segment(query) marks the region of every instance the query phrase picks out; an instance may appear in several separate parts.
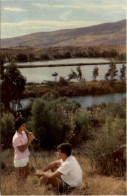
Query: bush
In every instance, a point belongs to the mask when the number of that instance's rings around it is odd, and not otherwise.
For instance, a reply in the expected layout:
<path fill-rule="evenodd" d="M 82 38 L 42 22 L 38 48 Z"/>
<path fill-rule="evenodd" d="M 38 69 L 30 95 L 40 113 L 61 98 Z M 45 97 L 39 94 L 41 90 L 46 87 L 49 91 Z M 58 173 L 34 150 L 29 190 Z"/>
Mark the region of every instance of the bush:
<path fill-rule="evenodd" d="M 70 83 L 63 77 L 60 77 L 58 83 L 59 86 L 66 86 Z"/>
<path fill-rule="evenodd" d="M 116 150 L 122 145 L 125 144 L 126 140 L 126 120 L 125 122 L 126 116 L 126 112 L 125 108 L 126 104 L 125 100 L 124 100 L 119 103 L 115 103 L 103 104 L 101 106 L 93 108 L 91 112 L 90 119 L 91 123 L 90 127 L 92 126 L 97 132 L 94 137 L 94 147 L 93 151 L 97 158 L 98 156 L 114 152 Z M 96 125 L 95 123 L 96 121 Z"/>
<path fill-rule="evenodd" d="M 22 62 L 27 62 L 28 60 L 28 56 L 26 54 L 20 53 L 16 56 L 17 61 Z"/>
<path fill-rule="evenodd" d="M 85 141 L 89 139 L 90 139 L 91 135 L 91 133 L 89 123 L 89 117 L 90 117 L 88 112 L 85 110 L 79 109 L 74 112 L 76 113 L 71 114 L 69 119 L 70 123 L 70 130 L 68 134 L 68 140 L 75 146 L 81 143 L 83 139 Z"/>
<path fill-rule="evenodd" d="M 40 60 L 49 60 L 50 59 L 48 54 L 44 53 L 46 54 L 41 54 L 40 56 Z"/>
<path fill-rule="evenodd" d="M 53 146 L 57 145 L 62 142 L 66 139 L 66 134 L 70 129 L 69 119 L 68 118 L 69 112 L 74 111 L 78 108 L 78 105 L 77 104 L 68 102 L 65 98 L 59 98 L 59 95 L 56 93 L 48 93 L 48 94 L 44 96 L 40 99 L 35 99 L 32 106 L 32 114 L 31 118 L 29 122 L 29 126 L 32 131 L 33 131 L 35 135 L 39 140 L 41 147 L 45 147 L 50 149 L 54 147 Z"/>
<path fill-rule="evenodd" d="M 101 148 L 103 153 L 107 153 L 115 151 L 121 144 L 122 146 L 121 137 L 121 131 L 123 131 L 124 133 L 123 126 L 123 121 L 120 120 L 122 119 L 116 118 L 114 119 L 110 116 L 109 115 L 106 119 L 105 128 L 105 133 L 103 137 L 102 138 L 102 148 Z"/>
<path fill-rule="evenodd" d="M 107 104 L 107 108 L 106 109 L 108 113 L 114 117 L 117 117 L 122 119 L 126 119 L 126 100 L 123 100 L 119 103 L 112 103 L 114 104 L 111 103 Z"/>
<path fill-rule="evenodd" d="M 15 120 L 13 115 L 10 113 L 3 113 L 1 120 L 1 138 L 2 148 L 6 149 L 10 147 L 11 147 L 12 143 L 12 138 L 14 134 L 15 130 L 14 124 Z"/>

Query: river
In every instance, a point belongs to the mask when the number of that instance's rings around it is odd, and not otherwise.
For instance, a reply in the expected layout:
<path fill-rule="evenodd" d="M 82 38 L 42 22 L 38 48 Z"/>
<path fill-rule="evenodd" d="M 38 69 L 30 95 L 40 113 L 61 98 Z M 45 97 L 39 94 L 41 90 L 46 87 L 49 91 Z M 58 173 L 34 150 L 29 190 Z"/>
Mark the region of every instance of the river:
<path fill-rule="evenodd" d="M 89 107 L 93 107 L 92 106 L 104 103 L 109 103 L 120 102 L 121 100 L 126 98 L 126 93 L 112 93 L 114 94 L 110 94 L 95 96 L 90 95 L 86 96 L 81 96 L 77 97 L 67 98 L 69 102 L 76 101 L 78 104 L 79 102 L 84 109 Z M 31 101 L 30 97 L 29 99 L 22 99 L 20 103 L 21 103 L 22 107 L 22 108 L 26 108 L 30 103 Z"/>
<path fill-rule="evenodd" d="M 76 71 L 76 66 L 68 66 L 64 67 L 62 66 L 60 67 L 43 67 L 25 68 L 20 68 L 20 70 L 23 76 L 25 76 L 27 80 L 27 82 L 32 82 L 41 83 L 45 81 L 53 81 L 55 78 L 51 75 L 55 72 L 59 73 L 58 74 L 57 80 L 61 76 L 65 77 L 67 79 L 69 74 L 71 73 L 71 69 L 72 70 Z M 33 62 L 21 63 L 17 63 L 17 65 L 24 65 L 24 66 L 29 64 L 30 65 L 46 65 L 53 64 L 51 65 L 58 64 L 65 64 L 70 65 L 68 64 L 86 63 L 96 63 L 107 62 L 107 64 L 105 65 L 98 65 L 99 71 L 99 75 L 97 78 L 97 80 L 103 80 L 105 77 L 105 73 L 108 71 L 109 67 L 109 60 L 101 58 L 74 58 L 70 59 L 57 60 L 49 61 L 41 61 Z M 95 66 L 93 65 L 86 65 L 81 67 L 82 72 L 83 76 L 86 80 L 86 81 L 90 81 L 93 80 L 93 70 Z M 118 70 L 118 74 L 116 77 L 116 79 L 118 79 L 120 75 L 120 69 L 122 66 L 122 64 L 117 64 L 116 66 Z"/>

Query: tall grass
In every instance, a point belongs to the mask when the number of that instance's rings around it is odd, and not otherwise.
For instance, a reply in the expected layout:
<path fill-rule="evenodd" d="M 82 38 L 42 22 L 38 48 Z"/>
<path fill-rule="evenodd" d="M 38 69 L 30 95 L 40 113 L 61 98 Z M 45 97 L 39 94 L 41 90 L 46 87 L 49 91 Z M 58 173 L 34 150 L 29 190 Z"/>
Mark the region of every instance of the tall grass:
<path fill-rule="evenodd" d="M 35 170 L 38 169 L 43 168 L 48 165 L 47 164 L 56 159 L 55 154 L 52 152 L 45 151 L 35 152 L 31 154 L 30 165 L 30 174 L 28 178 L 24 184 L 20 189 L 17 189 L 16 182 L 15 172 L 13 166 L 13 151 L 11 150 L 4 150 L 2 154 L 2 161 L 4 161 L 6 166 L 4 170 L 2 170 L 1 179 L 1 194 L 4 195 L 55 195 L 58 193 L 49 185 L 46 186 L 42 184 L 40 187 L 40 180 L 35 175 Z M 101 175 L 97 175 L 96 170 L 96 168 L 91 165 L 90 159 L 85 156 L 83 152 L 79 154 L 80 149 L 76 150 L 76 148 L 73 153 L 74 153 L 82 168 L 83 172 L 83 181 L 82 185 L 78 188 L 77 188 L 70 194 L 73 195 L 126 195 L 126 182 L 119 178 L 102 176 Z M 11 168 L 11 172 L 8 172 L 9 168 Z M 36 163 L 35 161 L 36 158 Z"/>

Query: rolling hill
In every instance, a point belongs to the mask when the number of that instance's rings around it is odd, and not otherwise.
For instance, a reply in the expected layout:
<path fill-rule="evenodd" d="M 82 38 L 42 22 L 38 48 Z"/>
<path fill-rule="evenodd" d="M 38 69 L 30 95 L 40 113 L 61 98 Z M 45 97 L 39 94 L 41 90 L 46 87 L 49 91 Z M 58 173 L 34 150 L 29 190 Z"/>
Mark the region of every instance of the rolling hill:
<path fill-rule="evenodd" d="M 127 44 L 126 43 L 126 20 L 121 20 L 123 21 L 109 23 L 105 23 L 88 27 L 72 29 L 68 29 L 49 32 L 43 32 L 35 33 L 27 35 L 15 37 L 13 38 L 1 39 L 1 47 L 4 48 L 19 46 L 27 46 L 39 48 L 43 47 L 47 47 L 74 46 L 103 46 L 114 45 L 118 46 Z"/>

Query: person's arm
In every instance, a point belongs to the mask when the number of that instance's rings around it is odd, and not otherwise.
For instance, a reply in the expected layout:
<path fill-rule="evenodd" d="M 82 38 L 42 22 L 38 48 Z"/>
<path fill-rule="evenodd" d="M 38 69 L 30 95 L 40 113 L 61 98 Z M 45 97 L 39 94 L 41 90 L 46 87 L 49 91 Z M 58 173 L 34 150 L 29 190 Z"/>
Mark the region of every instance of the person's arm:
<path fill-rule="evenodd" d="M 52 171 L 53 168 L 57 168 L 60 167 L 61 163 L 60 160 L 57 160 L 51 163 L 45 168 L 44 167 L 43 172 L 45 172 L 51 169 Z"/>
<path fill-rule="evenodd" d="M 28 133 L 28 142 L 24 145 L 17 146 L 18 149 L 22 152 L 24 152 L 31 143 L 35 137 L 34 136 L 31 132 L 29 135 Z"/>
<path fill-rule="evenodd" d="M 62 173 L 58 171 L 56 171 L 52 173 L 44 172 L 37 170 L 36 173 L 37 176 L 40 177 L 42 176 L 48 179 L 53 179 L 62 175 Z"/>

